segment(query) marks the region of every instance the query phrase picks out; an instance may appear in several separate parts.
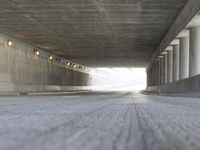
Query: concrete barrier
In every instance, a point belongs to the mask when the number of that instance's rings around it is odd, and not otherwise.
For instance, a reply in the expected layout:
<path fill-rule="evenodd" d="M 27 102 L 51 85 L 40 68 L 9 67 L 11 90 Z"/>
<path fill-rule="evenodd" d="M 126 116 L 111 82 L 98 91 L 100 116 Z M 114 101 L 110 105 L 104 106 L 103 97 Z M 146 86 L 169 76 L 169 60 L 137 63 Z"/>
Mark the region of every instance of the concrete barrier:
<path fill-rule="evenodd" d="M 181 95 L 187 96 L 187 95 L 191 96 L 198 97 L 200 96 L 200 75 L 199 75 L 184 79 L 171 83 L 165 84 L 166 85 L 156 86 L 151 86 L 146 88 L 147 91 L 151 93 L 164 94 L 177 95 Z"/>

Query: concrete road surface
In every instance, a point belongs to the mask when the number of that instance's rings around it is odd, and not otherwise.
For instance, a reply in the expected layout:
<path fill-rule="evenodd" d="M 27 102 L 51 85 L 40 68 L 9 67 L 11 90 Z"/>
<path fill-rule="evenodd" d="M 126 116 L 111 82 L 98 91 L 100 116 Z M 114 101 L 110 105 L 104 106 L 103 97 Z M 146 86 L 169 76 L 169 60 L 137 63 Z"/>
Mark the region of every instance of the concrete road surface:
<path fill-rule="evenodd" d="M 200 150 L 200 99 L 184 98 L 149 96 L 142 95 L 134 93 L 85 93 L 85 94 L 62 96 L 40 96 L 4 97 L 0 97 L 0 150 Z"/>

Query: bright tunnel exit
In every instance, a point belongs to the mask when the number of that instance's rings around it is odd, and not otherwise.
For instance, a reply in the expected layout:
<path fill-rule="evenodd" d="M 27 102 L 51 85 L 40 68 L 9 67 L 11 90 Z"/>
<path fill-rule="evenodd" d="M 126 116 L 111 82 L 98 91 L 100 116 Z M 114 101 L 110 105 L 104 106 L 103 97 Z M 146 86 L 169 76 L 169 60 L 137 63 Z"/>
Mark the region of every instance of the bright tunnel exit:
<path fill-rule="evenodd" d="M 90 79 L 91 85 L 95 90 L 99 90 L 116 91 L 138 91 L 142 90 L 146 88 L 146 69 L 144 68 L 93 68 L 91 71 L 91 75 Z"/>

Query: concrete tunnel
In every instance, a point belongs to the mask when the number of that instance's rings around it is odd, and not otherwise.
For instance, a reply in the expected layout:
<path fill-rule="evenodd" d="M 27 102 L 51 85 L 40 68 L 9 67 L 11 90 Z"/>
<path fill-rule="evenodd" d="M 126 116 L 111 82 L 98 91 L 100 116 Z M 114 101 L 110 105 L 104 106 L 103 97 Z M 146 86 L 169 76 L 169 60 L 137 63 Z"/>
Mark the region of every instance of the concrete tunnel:
<path fill-rule="evenodd" d="M 134 149 L 141 150 L 196 150 L 200 149 L 199 141 L 200 137 L 200 117 L 200 19 L 200 0 L 38 0 L 1 0 L 0 11 L 0 132 L 0 150 L 27 150 L 46 150 L 61 150 L 65 149 L 74 150 L 130 150 Z M 124 68 L 132 72 L 136 68 L 145 68 L 146 78 L 135 72 L 131 76 L 117 77 L 113 74 L 105 76 L 114 70 L 119 74 L 126 75 L 125 71 L 120 72 L 114 68 Z M 131 86 L 139 82 L 141 77 L 147 86 L 139 92 L 132 89 L 127 90 L 124 86 Z M 136 81 L 129 80 L 136 74 L 138 74 Z M 108 73 L 98 68 L 108 68 Z M 119 80 L 124 77 L 128 82 Z M 124 91 L 117 90 L 120 86 Z"/>

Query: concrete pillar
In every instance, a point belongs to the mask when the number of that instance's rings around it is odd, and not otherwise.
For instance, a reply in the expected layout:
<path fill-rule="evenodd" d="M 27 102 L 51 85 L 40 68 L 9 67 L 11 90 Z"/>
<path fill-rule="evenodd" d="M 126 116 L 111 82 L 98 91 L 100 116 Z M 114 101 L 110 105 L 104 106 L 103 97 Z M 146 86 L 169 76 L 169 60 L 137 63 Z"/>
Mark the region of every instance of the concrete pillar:
<path fill-rule="evenodd" d="M 189 56 L 189 75 L 190 77 L 193 76 L 200 74 L 200 26 L 196 26 L 198 27 L 194 27 L 190 29 L 190 40 L 189 40 L 190 42 L 189 47 L 190 45 Z"/>
<path fill-rule="evenodd" d="M 157 66 L 155 62 L 154 67 L 154 86 L 158 85 L 157 84 Z"/>
<path fill-rule="evenodd" d="M 181 79 L 188 78 L 189 76 L 189 37 L 183 37 L 185 38 L 180 38 L 180 49 L 179 54 L 180 52 L 179 57 L 180 55 L 179 66 L 179 79 Z"/>
<path fill-rule="evenodd" d="M 147 88 L 149 85 L 149 79 L 148 81 L 149 74 L 147 68 L 146 71 L 146 76 L 147 74 L 146 78 L 147 84 Z"/>
<path fill-rule="evenodd" d="M 178 81 L 179 79 L 179 45 L 177 44 L 178 45 L 174 45 L 173 48 L 173 81 Z"/>
<path fill-rule="evenodd" d="M 155 84 L 156 86 L 158 81 L 158 77 L 157 70 L 158 72 L 157 64 L 157 60 L 154 65 L 155 65 Z"/>
<path fill-rule="evenodd" d="M 154 63 L 153 68 L 153 82 L 154 80 L 153 84 L 155 87 L 156 83 L 156 65 Z"/>
<path fill-rule="evenodd" d="M 168 62 L 167 68 L 168 66 L 167 75 L 167 83 L 171 83 L 173 78 L 173 51 L 171 50 L 169 50 L 167 56 L 167 64 Z"/>
<path fill-rule="evenodd" d="M 158 82 L 157 77 L 157 64 L 156 61 L 154 65 L 155 69 L 154 71 L 155 75 L 154 74 L 155 81 L 155 85 L 154 83 L 155 87 L 157 84 L 157 80 Z"/>
<path fill-rule="evenodd" d="M 164 63 L 163 67 L 164 65 L 163 70 L 164 68 L 163 72 L 163 76 L 164 78 L 163 83 L 166 84 L 168 80 L 168 76 L 167 78 L 168 74 L 167 71 L 168 73 L 168 58 L 167 60 L 168 55 L 166 54 L 165 53 L 164 57 L 163 61 L 164 59 L 163 63 Z"/>
<path fill-rule="evenodd" d="M 158 80 L 158 63 L 156 59 L 155 66 L 155 77 L 156 81 L 155 85 L 157 86 L 159 81 Z"/>
<path fill-rule="evenodd" d="M 164 83 L 164 66 L 163 59 L 164 61 L 163 57 L 160 57 L 160 85 L 163 85 Z"/>
<path fill-rule="evenodd" d="M 150 84 L 152 87 L 153 83 L 153 67 L 151 67 L 150 76 Z"/>
<path fill-rule="evenodd" d="M 150 83 L 151 81 L 151 86 L 153 86 L 153 66 L 151 69 L 151 80 Z"/>
<path fill-rule="evenodd" d="M 154 71 L 153 73 L 154 69 L 154 66 L 152 66 L 151 73 L 151 86 L 155 85 L 154 84 Z"/>
<path fill-rule="evenodd" d="M 157 80 L 158 80 L 157 85 L 160 85 L 160 74 L 161 76 L 160 71 L 160 59 L 158 59 L 157 62 L 157 77 L 158 75 Z"/>
<path fill-rule="evenodd" d="M 149 69 L 148 72 L 148 86 L 151 86 L 151 69 Z"/>

